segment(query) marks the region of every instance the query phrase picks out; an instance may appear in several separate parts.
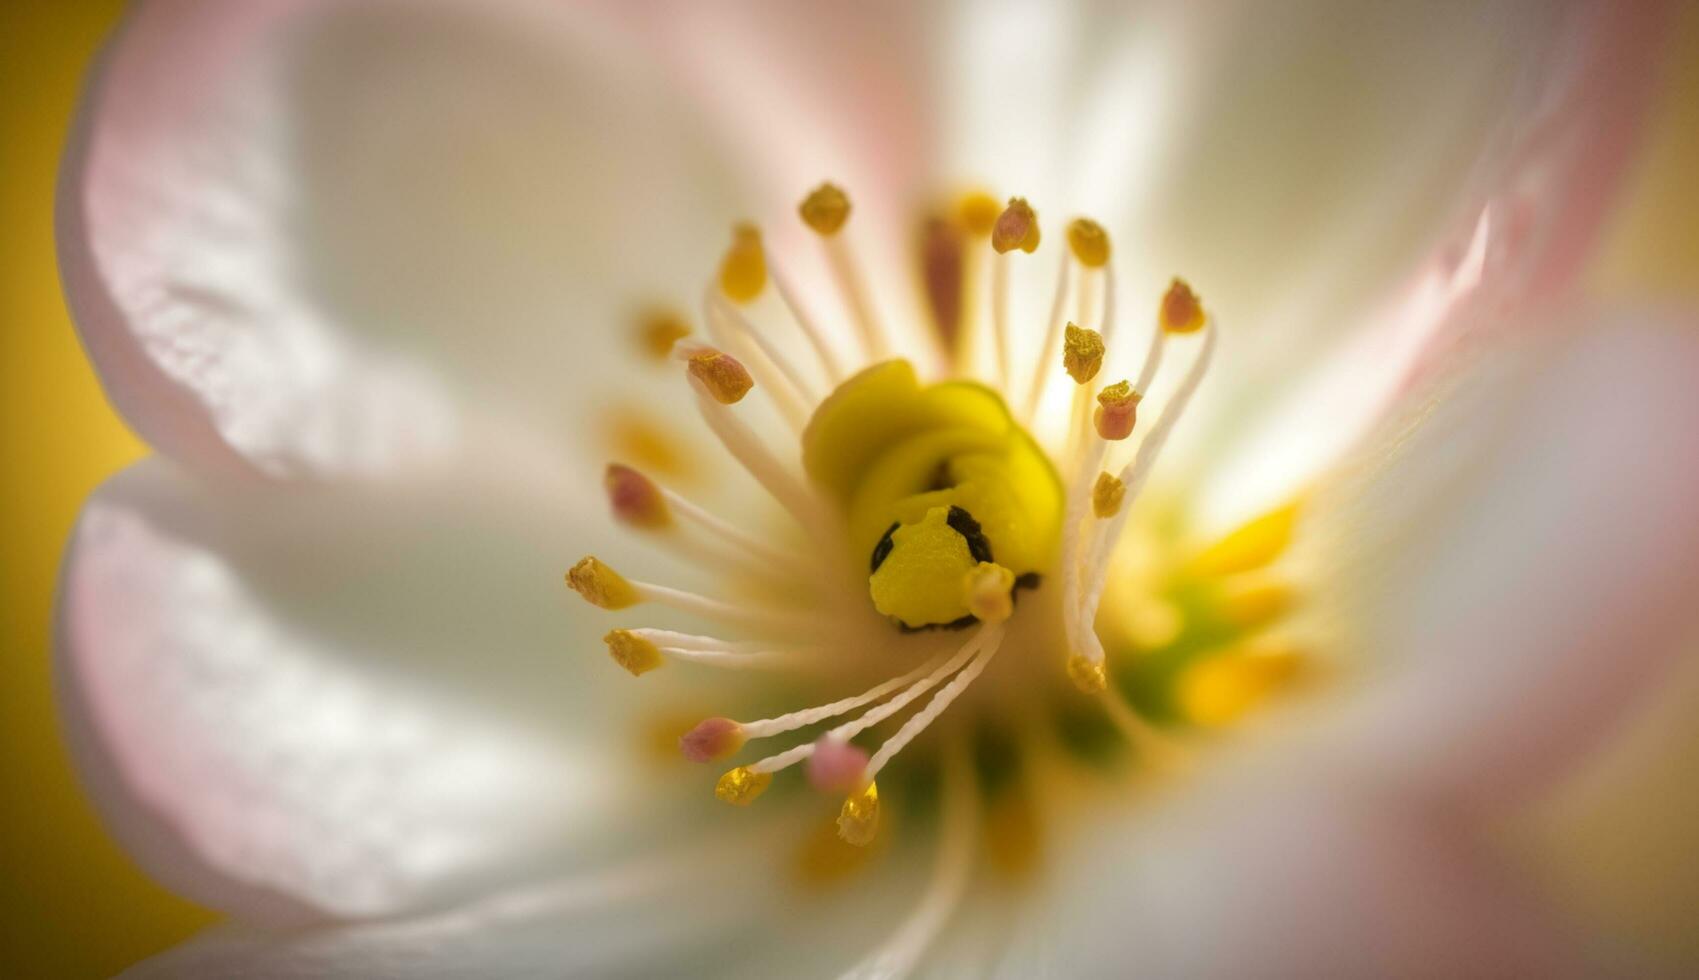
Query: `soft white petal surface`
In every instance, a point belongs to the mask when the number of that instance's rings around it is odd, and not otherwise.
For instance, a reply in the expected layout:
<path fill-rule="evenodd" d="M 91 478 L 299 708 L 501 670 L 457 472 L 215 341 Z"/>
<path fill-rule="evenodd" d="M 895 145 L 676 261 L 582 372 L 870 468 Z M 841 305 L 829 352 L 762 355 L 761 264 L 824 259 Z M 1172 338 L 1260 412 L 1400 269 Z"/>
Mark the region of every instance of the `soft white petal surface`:
<path fill-rule="evenodd" d="M 450 457 L 493 427 L 572 448 L 586 439 L 585 405 L 631 388 L 599 384 L 595 373 L 627 353 L 626 327 L 637 307 L 661 299 L 690 306 L 737 211 L 732 185 L 716 167 L 699 127 L 614 27 L 585 10 L 530 3 L 207 4 L 154 0 L 131 10 L 96 72 L 68 155 L 60 202 L 60 246 L 68 297 L 86 344 L 115 404 L 148 440 L 191 466 L 290 475 L 380 474 Z"/>
<path fill-rule="evenodd" d="M 548 493 L 529 498 L 471 482 L 412 491 L 357 492 L 209 487 L 154 460 L 117 476 L 88 503 L 70 547 L 60 596 L 59 682 L 69 733 L 95 796 L 119 836 L 148 869 L 191 898 L 248 916 L 369 915 L 443 901 L 490 877 L 542 873 L 561 854 L 576 860 L 716 805 L 687 771 L 660 771 L 649 761 L 642 696 L 679 708 L 679 690 L 713 696 L 697 677 L 657 677 L 640 692 L 606 657 L 596 636 L 610 624 L 591 618 L 560 581 L 566 558 L 606 534 L 577 526 Z"/>
<path fill-rule="evenodd" d="M 1635 309 L 1600 312 L 1550 311 L 1516 340 L 1502 340 L 1474 364 L 1433 377 L 1413 390 L 1321 497 L 1306 525 L 1325 589 L 1315 606 L 1337 628 L 1336 649 L 1372 668 L 1347 724 L 1352 753 L 1367 753 L 1386 778 L 1483 805 L 1519 800 L 1579 759 L 1669 668 L 1696 621 L 1690 599 L 1699 583 L 1699 393 L 1699 336 L 1691 317 Z"/>

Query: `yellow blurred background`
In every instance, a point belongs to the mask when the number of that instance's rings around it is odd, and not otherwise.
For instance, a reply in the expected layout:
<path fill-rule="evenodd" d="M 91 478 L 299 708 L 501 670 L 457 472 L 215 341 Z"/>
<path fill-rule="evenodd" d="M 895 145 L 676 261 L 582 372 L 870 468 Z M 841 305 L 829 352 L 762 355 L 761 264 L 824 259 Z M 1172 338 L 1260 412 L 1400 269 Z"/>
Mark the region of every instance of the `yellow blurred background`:
<path fill-rule="evenodd" d="M 85 66 L 122 9 L 118 0 L 4 0 L 0 5 L 0 370 L 4 510 L 0 518 L 0 628 L 4 628 L 5 672 L 0 684 L 0 781 L 6 801 L 0 813 L 0 973 L 9 976 L 98 976 L 110 974 L 214 921 L 212 914 L 174 897 L 145 878 L 105 834 L 71 771 L 55 715 L 50 649 L 52 595 L 60 554 L 82 500 L 103 479 L 147 451 L 108 407 L 66 316 L 55 269 L 52 210 L 57 161 Z M 1699 297 L 1699 190 L 1691 186 L 1699 168 L 1699 15 L 1689 12 L 1682 25 L 1651 144 L 1591 277 L 1594 290 L 1607 294 Z"/>

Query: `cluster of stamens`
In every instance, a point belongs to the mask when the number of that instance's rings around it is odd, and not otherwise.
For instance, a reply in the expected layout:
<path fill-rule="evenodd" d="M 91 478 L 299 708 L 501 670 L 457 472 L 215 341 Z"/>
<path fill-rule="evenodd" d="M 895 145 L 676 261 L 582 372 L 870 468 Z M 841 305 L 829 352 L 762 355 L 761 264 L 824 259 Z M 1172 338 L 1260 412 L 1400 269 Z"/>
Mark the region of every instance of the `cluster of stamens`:
<path fill-rule="evenodd" d="M 988 282 L 989 333 L 994 362 L 990 383 L 1023 433 L 1031 428 L 1053 375 L 1064 372 L 1074 384 L 1066 440 L 1046 454 L 1061 486 L 1059 531 L 1040 542 L 1053 559 L 1041 569 L 1010 567 L 982 540 L 972 542 L 967 565 L 948 565 L 950 581 L 935 582 L 938 606 L 966 613 L 948 621 L 895 622 L 907 630 L 970 628 L 964 639 L 855 695 L 756 721 L 709 718 L 679 740 L 683 754 L 696 763 L 726 759 L 757 741 L 836 721 L 815 738 L 723 773 L 715 789 L 719 799 L 740 806 L 754 802 L 781 771 L 801 762 L 815 788 L 845 796 L 838 819 L 839 835 L 854 845 L 872 841 L 879 822 L 878 773 L 975 682 L 1003 646 L 1023 588 L 1055 588 L 1068 658 L 1055 667 L 1087 694 L 1107 691 L 1106 653 L 1094 627 L 1112 551 L 1158 456 L 1209 365 L 1217 334 L 1194 292 L 1177 278 L 1162 299 L 1142 366 L 1135 378 L 1095 386 L 1116 338 L 1116 294 L 1109 236 L 1100 225 L 1083 218 L 1071 222 L 1035 371 L 1014 398 L 1009 292 L 1017 255 L 1035 253 L 1041 240 L 1038 216 L 1025 199 L 1013 198 L 1001 209 L 977 195 L 964 202 L 959 219 Z M 808 546 L 808 555 L 744 530 L 626 465 L 609 466 L 605 486 L 615 517 L 692 558 L 751 578 L 822 590 L 838 588 L 818 554 L 849 554 L 844 517 L 834 502 L 738 414 L 748 392 L 760 388 L 798 435 L 805 433 L 828 396 L 854 381 L 833 342 L 753 226 L 740 224 L 715 276 L 704 291 L 702 315 L 712 346 L 693 342 L 676 320 L 651 323 L 643 342 L 680 362 L 702 418 L 724 448 L 794 520 Z M 739 602 L 627 578 L 593 556 L 568 571 L 567 583 L 590 603 L 610 611 L 653 602 L 755 637 L 735 640 L 652 628 L 616 628 L 604 637 L 612 659 L 635 676 L 676 661 L 730 669 L 803 669 L 833 641 L 818 634 L 817 615 L 779 604 Z M 863 366 L 889 361 L 892 348 L 845 233 L 852 207 L 841 189 L 826 183 L 802 201 L 799 215 L 820 241 Z M 1112 471 L 1104 463 L 1137 428 L 1140 404 L 1159 371 L 1170 336 L 1202 332 L 1194 361 L 1133 453 Z M 818 364 L 818 372 L 802 371 L 746 311 L 771 283 Z M 856 737 L 928 696 L 871 754 L 853 742 Z M 894 544 L 889 530 L 874 551 L 874 573 Z M 959 353 L 942 351 L 938 361 L 965 373 Z M 927 517 L 959 528 L 954 508 Z M 952 340 L 941 330 L 932 336 L 942 348 Z"/>

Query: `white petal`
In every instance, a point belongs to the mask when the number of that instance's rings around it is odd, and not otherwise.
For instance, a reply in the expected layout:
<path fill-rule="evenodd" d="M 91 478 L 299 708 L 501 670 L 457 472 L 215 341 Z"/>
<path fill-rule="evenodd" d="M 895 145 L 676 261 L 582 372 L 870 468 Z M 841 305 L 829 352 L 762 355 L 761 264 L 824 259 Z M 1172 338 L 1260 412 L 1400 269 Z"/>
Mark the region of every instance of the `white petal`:
<path fill-rule="evenodd" d="M 1000 976 L 1032 975 L 1039 966 L 1057 976 L 1301 976 L 1564 975 L 1566 945 L 1555 923 L 1469 830 L 1437 812 L 1409 806 L 1395 797 L 1359 793 L 1301 765 L 1264 760 L 1171 806 L 1146 808 L 1118 826 L 1099 826 L 1064 858 L 1052 894 Z"/>
<path fill-rule="evenodd" d="M 62 702 L 81 769 L 119 838 L 153 874 L 198 901 L 258 919 L 379 914 L 444 901 L 491 878 L 533 874 L 715 805 L 698 781 L 678 772 L 665 784 L 705 801 L 693 809 L 652 790 L 656 772 L 644 754 L 638 692 L 595 642 L 602 628 L 561 584 L 560 571 L 593 536 L 548 515 L 542 503 L 463 486 L 381 494 L 204 486 L 154 460 L 116 477 L 88 503 L 72 543 L 61 588 L 59 663 Z"/>
<path fill-rule="evenodd" d="M 1476 363 L 1418 386 L 1323 494 L 1304 532 L 1318 562 L 1316 607 L 1339 631 L 1333 648 L 1374 671 L 1345 728 L 1351 753 L 1365 753 L 1390 780 L 1486 805 L 1518 800 L 1576 762 L 1669 668 L 1695 621 L 1690 599 L 1699 575 L 1699 441 L 1699 339 L 1692 318 L 1638 311 L 1555 312 Z"/>
<path fill-rule="evenodd" d="M 609 389 L 592 370 L 618 363 L 633 307 L 658 298 L 688 304 L 721 243 L 735 200 L 691 118 L 661 94 L 658 68 L 587 11 L 526 3 L 216 4 L 155 0 L 132 9 L 95 75 L 65 164 L 59 226 L 68 297 L 87 346 L 116 405 L 146 438 L 188 464 L 280 475 L 391 472 L 401 465 L 450 455 L 490 418 L 523 420 L 532 436 L 567 441 L 584 431 L 582 405 Z"/>
<path fill-rule="evenodd" d="M 625 976 L 834 976 L 856 961 L 906 911 L 916 887 L 913 870 L 926 864 L 925 841 L 912 841 L 842 887 L 826 890 L 803 888 L 790 875 L 789 859 L 801 829 L 823 814 L 816 801 L 763 800 L 759 809 L 735 812 L 737 826 L 727 832 L 679 834 L 647 854 L 545 884 L 497 893 L 452 910 L 405 919 L 289 932 L 225 929 L 212 931 L 127 973 L 140 978 L 238 975 L 255 978 L 363 977 L 367 978 Z"/>
<path fill-rule="evenodd" d="M 1668 10 L 1657 4 L 1436 7 L 1432 5 L 1362 8 L 1341 20 L 1336 50 L 1323 62 L 1363 63 L 1374 70 L 1325 96 L 1338 104 L 1303 117 L 1321 127 L 1288 133 L 1297 150 L 1282 154 L 1275 146 L 1251 156 L 1299 179 L 1276 183 L 1272 174 L 1225 182 L 1227 207 L 1241 212 L 1249 227 L 1222 232 L 1201 221 L 1199 232 L 1234 242 L 1228 256 L 1257 266 L 1251 280 L 1222 265 L 1202 241 L 1196 262 L 1182 264 L 1228 327 L 1222 369 L 1206 389 L 1194 444 L 1212 456 L 1208 485 L 1200 506 L 1207 522 L 1224 526 L 1283 500 L 1360 438 L 1411 375 L 1492 325 L 1539 324 L 1521 314 L 1563 292 L 1590 252 L 1636 150 L 1641 123 L 1652 100 Z M 1267 208 L 1308 208 L 1272 229 L 1259 229 L 1251 218 Z M 1322 80 L 1293 67 L 1289 82 L 1312 87 Z M 1281 113 L 1268 113 L 1277 132 L 1287 125 Z M 1262 205 L 1238 199 L 1246 194 L 1271 198 Z M 1215 196 L 1199 191 L 1209 208 L 1222 207 Z"/>

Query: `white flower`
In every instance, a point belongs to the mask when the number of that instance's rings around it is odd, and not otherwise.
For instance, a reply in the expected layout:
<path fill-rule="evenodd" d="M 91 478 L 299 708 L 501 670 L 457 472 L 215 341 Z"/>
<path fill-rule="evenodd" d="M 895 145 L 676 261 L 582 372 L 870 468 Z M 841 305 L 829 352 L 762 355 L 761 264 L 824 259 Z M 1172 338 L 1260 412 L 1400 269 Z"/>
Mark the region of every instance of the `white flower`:
<path fill-rule="evenodd" d="M 1493 823 L 1547 789 L 1661 677 L 1691 620 L 1683 601 L 1699 575 L 1698 340 L 1671 312 L 1592 309 L 1571 288 L 1633 147 L 1664 12 L 1650 5 L 1077 8 L 1059 4 L 581 7 L 534 3 L 151 2 L 133 9 L 97 71 L 68 158 L 60 213 L 65 290 L 112 401 L 161 454 L 116 477 L 87 504 L 61 592 L 61 673 L 70 740 L 116 835 L 157 877 L 234 922 L 142 967 L 142 975 L 1008 974 L 1554 973 L 1594 953 L 1486 841 Z M 784 374 L 748 345 L 757 331 L 789 358 L 813 357 L 773 298 L 750 310 L 708 298 L 777 416 L 740 429 L 768 403 L 702 396 L 703 429 L 681 373 L 636 364 L 625 328 L 634 301 L 692 299 L 711 280 L 731 222 L 758 217 L 772 263 L 824 338 L 787 408 L 806 421 L 819 379 L 891 348 L 939 374 L 912 238 L 923 207 L 975 180 L 1032 200 L 1045 238 L 1036 260 L 1002 259 L 965 234 L 970 324 L 992 319 L 997 275 L 1013 284 L 995 377 L 1023 423 L 1030 377 L 1050 379 L 1034 428 L 1082 525 L 986 534 L 1083 555 L 1113 522 L 1086 513 L 1098 444 L 1073 408 L 1087 463 L 1067 450 L 1068 391 L 1044 325 L 1050 254 L 1081 284 L 1058 309 L 1109 335 L 1110 281 L 1122 322 L 1099 380 L 1133 377 L 1158 431 L 1220 336 L 1220 357 L 1142 497 L 1133 453 L 1117 516 L 1177 514 L 1180 538 L 1140 528 L 1163 561 L 1302 490 L 1307 505 L 1288 559 L 1322 690 L 1218 752 L 1183 734 L 1177 763 L 1113 690 L 1103 698 L 1146 754 L 1104 774 L 1055 751 L 1040 716 L 1065 697 L 1066 645 L 1087 685 L 1105 666 L 1090 619 L 1100 561 L 991 568 L 923 612 L 873 599 L 910 626 L 944 623 L 960 604 L 985 625 L 906 638 L 874 615 L 859 588 L 809 587 L 808 624 L 748 584 L 791 560 L 797 582 L 844 566 L 820 481 L 790 483 Z M 885 770 L 943 795 L 933 823 L 891 804 L 866 868 L 835 890 L 796 887 L 797 850 L 839 807 L 799 791 L 738 810 L 715 803 L 702 770 L 650 760 L 642 733 L 658 712 L 799 708 L 857 691 L 919 644 L 964 668 L 936 702 L 937 745 L 915 744 Z M 563 593 L 557 575 L 586 549 L 641 572 L 646 558 L 593 498 L 612 425 L 621 451 L 691 466 L 756 562 L 650 561 L 651 576 L 736 600 L 730 610 L 674 594 L 677 604 L 749 627 L 725 642 L 636 633 L 684 660 L 789 659 L 786 670 L 717 674 L 689 664 L 634 682 L 590 650 L 612 622 Z M 1219 321 L 1174 342 L 1154 385 L 1138 371 L 1152 312 L 1172 272 L 1187 274 Z M 767 504 L 723 467 L 716 434 L 818 535 L 800 563 Z M 1024 808 L 1000 813 L 982 748 L 1000 723 L 1011 729 Z M 850 190 L 850 223 L 816 237 L 792 210 L 824 176 Z M 863 803 L 864 767 L 883 765 L 919 726 L 818 774 Z M 1038 868 L 1015 882 L 987 870 L 982 842 L 1040 841 Z M 1084 214 L 1108 229 L 1109 265 L 1066 259 L 1064 222 Z M 691 339 L 699 394 L 739 376 Z M 1138 569 L 1104 612 L 1136 621 Z M 687 434 L 685 454 L 655 452 L 656 423 Z M 621 470 L 616 487 L 652 504 L 655 484 Z M 591 596 L 623 581 L 585 565 Z M 1264 564 L 1286 549 L 1237 537 Z M 1160 762 L 1187 770 L 1145 793 Z M 1025 570 L 1046 574 L 1031 593 L 1008 587 Z M 1112 647 L 1141 628 L 1107 622 Z M 691 751 L 721 752 L 711 725 Z"/>

